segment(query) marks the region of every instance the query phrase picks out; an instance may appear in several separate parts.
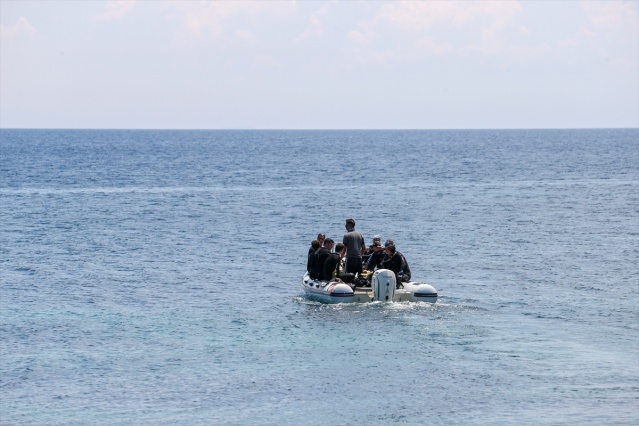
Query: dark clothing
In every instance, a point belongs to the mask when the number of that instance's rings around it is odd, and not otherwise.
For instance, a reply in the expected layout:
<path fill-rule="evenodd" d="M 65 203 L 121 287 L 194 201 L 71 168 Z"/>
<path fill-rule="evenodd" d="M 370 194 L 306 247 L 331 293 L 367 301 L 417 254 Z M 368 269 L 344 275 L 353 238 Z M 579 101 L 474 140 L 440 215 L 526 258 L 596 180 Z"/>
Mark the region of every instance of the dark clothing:
<path fill-rule="evenodd" d="M 354 273 L 352 274 L 358 273 L 361 275 L 363 271 L 363 266 L 362 257 L 360 256 L 361 257 L 356 257 L 346 258 L 345 261 L 345 272 L 348 273 Z"/>
<path fill-rule="evenodd" d="M 336 270 L 340 262 L 340 257 L 339 253 L 331 253 L 324 263 L 323 271 L 323 275 L 325 280 L 329 280 L 333 279 L 333 274 Z"/>
<path fill-rule="evenodd" d="M 396 251 L 391 257 L 386 256 L 382 262 L 381 267 L 385 269 L 389 269 L 395 273 L 397 280 L 397 284 L 403 281 L 405 282 L 410 281 L 411 276 L 409 267 L 404 257 L 400 252 Z"/>
<path fill-rule="evenodd" d="M 314 278 L 315 272 L 314 268 L 315 260 L 315 256 L 316 249 L 315 249 L 311 246 L 308 251 L 307 268 L 308 273 L 309 271 L 309 275 L 313 280 Z"/>
<path fill-rule="evenodd" d="M 315 268 L 317 279 L 324 280 L 331 278 L 324 278 L 324 264 L 326 260 L 331 254 L 330 250 L 325 247 L 320 247 L 315 254 L 316 258 L 316 263 Z"/>
<path fill-rule="evenodd" d="M 307 265 L 307 270 L 311 279 L 315 279 L 317 278 L 316 273 L 316 261 L 317 259 L 315 255 L 315 251 L 309 250 Z"/>
<path fill-rule="evenodd" d="M 402 265 L 402 257 L 399 252 L 395 252 L 390 258 L 387 254 L 382 263 L 382 268 L 392 270 L 395 274 L 396 280 L 396 284 L 397 288 L 401 288 L 400 284 L 401 282 L 401 278 L 399 275 L 399 271 L 401 271 Z"/>
<path fill-rule="evenodd" d="M 380 250 L 372 253 L 369 258 L 367 264 L 367 269 L 370 270 L 374 270 L 381 267 L 382 260 L 384 259 L 385 255 L 385 254 L 384 250 Z"/>
<path fill-rule="evenodd" d="M 343 243 L 346 248 L 346 273 L 355 273 L 359 272 L 361 274 L 363 268 L 362 264 L 363 262 L 361 254 L 362 252 L 362 248 L 365 244 L 362 234 L 352 229 L 343 236 Z"/>
<path fill-rule="evenodd" d="M 395 253 L 399 253 L 402 259 L 402 268 L 399 272 L 403 271 L 403 281 L 407 282 L 410 281 L 411 277 L 411 272 L 408 264 L 403 254 L 399 252 Z"/>
<path fill-rule="evenodd" d="M 391 257 L 386 256 L 384 260 L 381 265 L 383 269 L 388 269 L 398 274 L 402 269 L 403 264 L 401 255 L 399 252 L 395 252 Z"/>

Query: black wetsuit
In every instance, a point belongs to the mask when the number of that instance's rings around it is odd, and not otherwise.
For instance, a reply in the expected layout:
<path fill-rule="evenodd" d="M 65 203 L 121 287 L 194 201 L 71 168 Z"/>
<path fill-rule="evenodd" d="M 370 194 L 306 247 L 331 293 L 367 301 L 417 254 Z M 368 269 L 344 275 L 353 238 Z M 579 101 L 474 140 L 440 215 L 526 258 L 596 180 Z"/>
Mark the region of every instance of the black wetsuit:
<path fill-rule="evenodd" d="M 307 263 L 307 270 L 311 279 L 316 279 L 316 260 L 315 251 L 311 250 L 309 250 L 308 258 Z"/>
<path fill-rule="evenodd" d="M 324 277 L 324 264 L 326 260 L 331 254 L 330 250 L 325 247 L 320 247 L 315 254 L 316 258 L 316 263 L 315 268 L 317 279 L 323 280 L 330 279 L 330 277 L 328 278 Z"/>
<path fill-rule="evenodd" d="M 324 279 L 329 280 L 333 278 L 333 274 L 337 267 L 340 262 L 340 257 L 339 253 L 331 253 L 326 259 L 324 263 L 323 272 Z"/>
<path fill-rule="evenodd" d="M 403 271 L 403 281 L 408 282 L 406 281 L 410 281 L 411 277 L 411 272 L 408 264 L 403 254 L 399 252 L 395 252 L 397 253 L 401 256 L 402 260 L 402 269 L 399 271 Z"/>
<path fill-rule="evenodd" d="M 398 285 L 403 281 L 405 282 L 410 281 L 411 276 L 409 267 L 404 257 L 400 252 L 396 251 L 391 257 L 386 256 L 382 263 L 381 267 L 390 270 L 394 272 L 396 276 Z M 402 271 L 402 276 L 398 275 Z"/>
<path fill-rule="evenodd" d="M 368 260 L 367 267 L 368 270 L 373 270 L 376 268 L 380 268 L 381 263 L 385 256 L 385 252 L 382 250 L 380 250 L 376 252 L 373 252 Z"/>
<path fill-rule="evenodd" d="M 386 256 L 383 261 L 381 265 L 382 268 L 391 270 L 397 275 L 402 269 L 403 263 L 401 254 L 399 252 L 395 252 L 391 257 Z"/>

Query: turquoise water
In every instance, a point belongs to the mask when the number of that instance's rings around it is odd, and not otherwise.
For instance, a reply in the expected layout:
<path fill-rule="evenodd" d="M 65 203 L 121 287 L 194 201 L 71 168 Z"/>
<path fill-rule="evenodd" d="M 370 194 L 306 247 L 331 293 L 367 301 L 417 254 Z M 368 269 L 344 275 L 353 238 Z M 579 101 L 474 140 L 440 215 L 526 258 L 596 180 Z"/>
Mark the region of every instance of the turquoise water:
<path fill-rule="evenodd" d="M 0 420 L 1 424 L 255 424 L 259 425 L 468 424 L 637 424 L 639 415 L 639 130 L 351 131 L 148 131 L 0 130 L 0 139 Z M 324 305 L 305 299 L 300 284 L 309 243 L 319 231 L 341 240 L 346 217 L 354 217 L 368 242 L 374 234 L 393 239 L 410 264 L 414 279 L 432 284 L 441 293 L 437 303 Z"/>

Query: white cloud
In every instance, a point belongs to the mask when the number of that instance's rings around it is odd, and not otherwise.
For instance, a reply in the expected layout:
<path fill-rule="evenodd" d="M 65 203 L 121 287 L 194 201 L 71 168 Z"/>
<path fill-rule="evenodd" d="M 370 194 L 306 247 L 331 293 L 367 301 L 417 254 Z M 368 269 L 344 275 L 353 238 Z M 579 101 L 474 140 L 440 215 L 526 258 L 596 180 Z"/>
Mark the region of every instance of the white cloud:
<path fill-rule="evenodd" d="M 503 1 L 471 1 L 404 1 L 388 3 L 382 9 L 376 20 L 381 21 L 387 20 L 396 27 L 412 31 L 416 33 L 432 32 L 444 27 L 459 30 L 475 30 L 488 29 L 495 31 L 511 28 L 517 15 L 521 13 L 523 9 L 519 1 L 512 0 Z M 520 32 L 522 27 L 517 27 Z"/>
<path fill-rule="evenodd" d="M 637 10 L 630 2 L 624 1 L 618 1 L 609 0 L 605 1 L 583 1 L 580 3 L 582 10 L 586 13 L 588 20 L 588 25 L 594 29 L 615 31 L 630 27 L 636 30 L 639 25 Z"/>
<path fill-rule="evenodd" d="M 358 30 L 352 30 L 347 33 L 346 38 L 350 41 L 354 43 L 364 45 L 368 44 L 372 41 L 374 37 L 370 30 L 365 28 Z"/>
<path fill-rule="evenodd" d="M 571 50 L 584 49 L 604 60 L 612 67 L 623 69 L 636 69 L 639 65 L 639 11 L 631 2 L 625 1 L 584 1 L 580 2 L 580 9 L 583 14 L 583 22 L 573 37 L 558 41 L 559 48 L 567 51 Z"/>
<path fill-rule="evenodd" d="M 93 16 L 92 19 L 94 21 L 110 21 L 119 19 L 126 15 L 134 6 L 136 0 L 115 0 L 107 2 L 104 12 Z"/>
<path fill-rule="evenodd" d="M 471 19 L 468 6 L 456 1 L 450 1 L 444 2 L 438 1 L 430 2 L 408 1 L 399 1 L 385 4 L 382 9 L 380 15 L 374 20 L 379 21 L 386 20 L 398 27 L 408 30 L 420 32 L 429 28 L 433 25 L 444 22 L 451 24 L 457 28 L 461 27 Z"/>
<path fill-rule="evenodd" d="M 516 1 L 483 1 L 458 4 L 458 11 L 453 17 L 453 22 L 461 22 L 469 34 L 465 48 L 489 55 L 510 54 L 512 49 L 512 41 L 515 36 L 526 36 L 530 33 L 526 27 L 517 23 L 517 19 L 521 14 L 523 9 L 520 3 Z"/>
<path fill-rule="evenodd" d="M 295 43 L 300 43 L 304 41 L 313 36 L 320 37 L 324 34 L 323 24 L 323 20 L 328 14 L 332 6 L 332 5 L 337 3 L 333 0 L 324 3 L 318 10 L 311 14 L 308 20 L 309 27 L 297 37 L 296 36 Z"/>
<path fill-rule="evenodd" d="M 246 40 L 245 36 L 255 36 L 246 30 L 235 28 L 237 18 L 242 19 L 242 25 L 247 25 L 265 17 L 274 17 L 289 16 L 295 11 L 295 2 L 291 1 L 272 2 L 262 1 L 221 1 L 207 2 L 173 1 L 164 3 L 169 15 L 175 15 L 184 19 L 184 24 L 177 35 L 180 40 L 213 40 L 227 33 L 234 35 L 242 39 Z"/>
<path fill-rule="evenodd" d="M 488 55 L 507 55 L 513 37 L 527 37 L 530 31 L 523 25 L 517 23 L 517 17 L 524 11 L 519 1 L 503 1 L 400 1 L 384 3 L 373 18 L 360 22 L 357 27 L 348 33 L 347 40 L 352 43 L 350 54 L 359 45 L 360 60 L 363 56 L 387 60 L 391 58 L 397 61 L 419 61 L 430 55 L 440 55 L 449 53 L 464 54 L 468 51 L 473 51 Z M 364 49 L 376 49 L 377 52 L 365 52 Z"/>
<path fill-rule="evenodd" d="M 350 68 L 354 65 L 392 67 L 407 63 L 426 63 L 430 57 L 445 55 L 449 58 L 469 58 L 476 55 L 489 57 L 492 64 L 503 66 L 539 63 L 544 59 L 565 61 L 574 64 L 575 59 L 598 56 L 612 67 L 629 69 L 636 68 L 639 34 L 639 21 L 636 2 L 611 0 L 607 1 L 562 2 L 555 5 L 549 3 L 544 11 L 537 2 L 503 1 L 399 1 L 380 4 L 377 12 L 367 19 L 360 21 L 345 37 L 346 45 L 341 58 L 342 66 Z M 575 35 L 565 37 L 573 27 Z M 557 8 L 558 15 L 552 15 L 553 8 Z M 574 51 L 569 56 L 563 56 L 570 51 Z"/>
<path fill-rule="evenodd" d="M 12 26 L 8 26 L 0 25 L 0 38 L 5 39 L 10 39 L 19 36 L 20 34 L 24 34 L 31 35 L 36 33 L 37 31 L 35 27 L 29 23 L 27 19 L 21 16 L 16 23 Z"/>

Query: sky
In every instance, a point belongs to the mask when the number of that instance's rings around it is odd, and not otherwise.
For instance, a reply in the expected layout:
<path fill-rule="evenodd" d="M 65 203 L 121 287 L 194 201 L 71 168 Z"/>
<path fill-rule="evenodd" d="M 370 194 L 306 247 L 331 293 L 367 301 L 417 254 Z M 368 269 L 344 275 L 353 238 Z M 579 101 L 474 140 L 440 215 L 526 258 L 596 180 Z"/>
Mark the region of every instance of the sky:
<path fill-rule="evenodd" d="M 639 0 L 571 1 L 356 1 L 54 1 L 0 0 L 0 128 L 237 129 L 434 129 L 597 128 L 639 127 Z"/>

